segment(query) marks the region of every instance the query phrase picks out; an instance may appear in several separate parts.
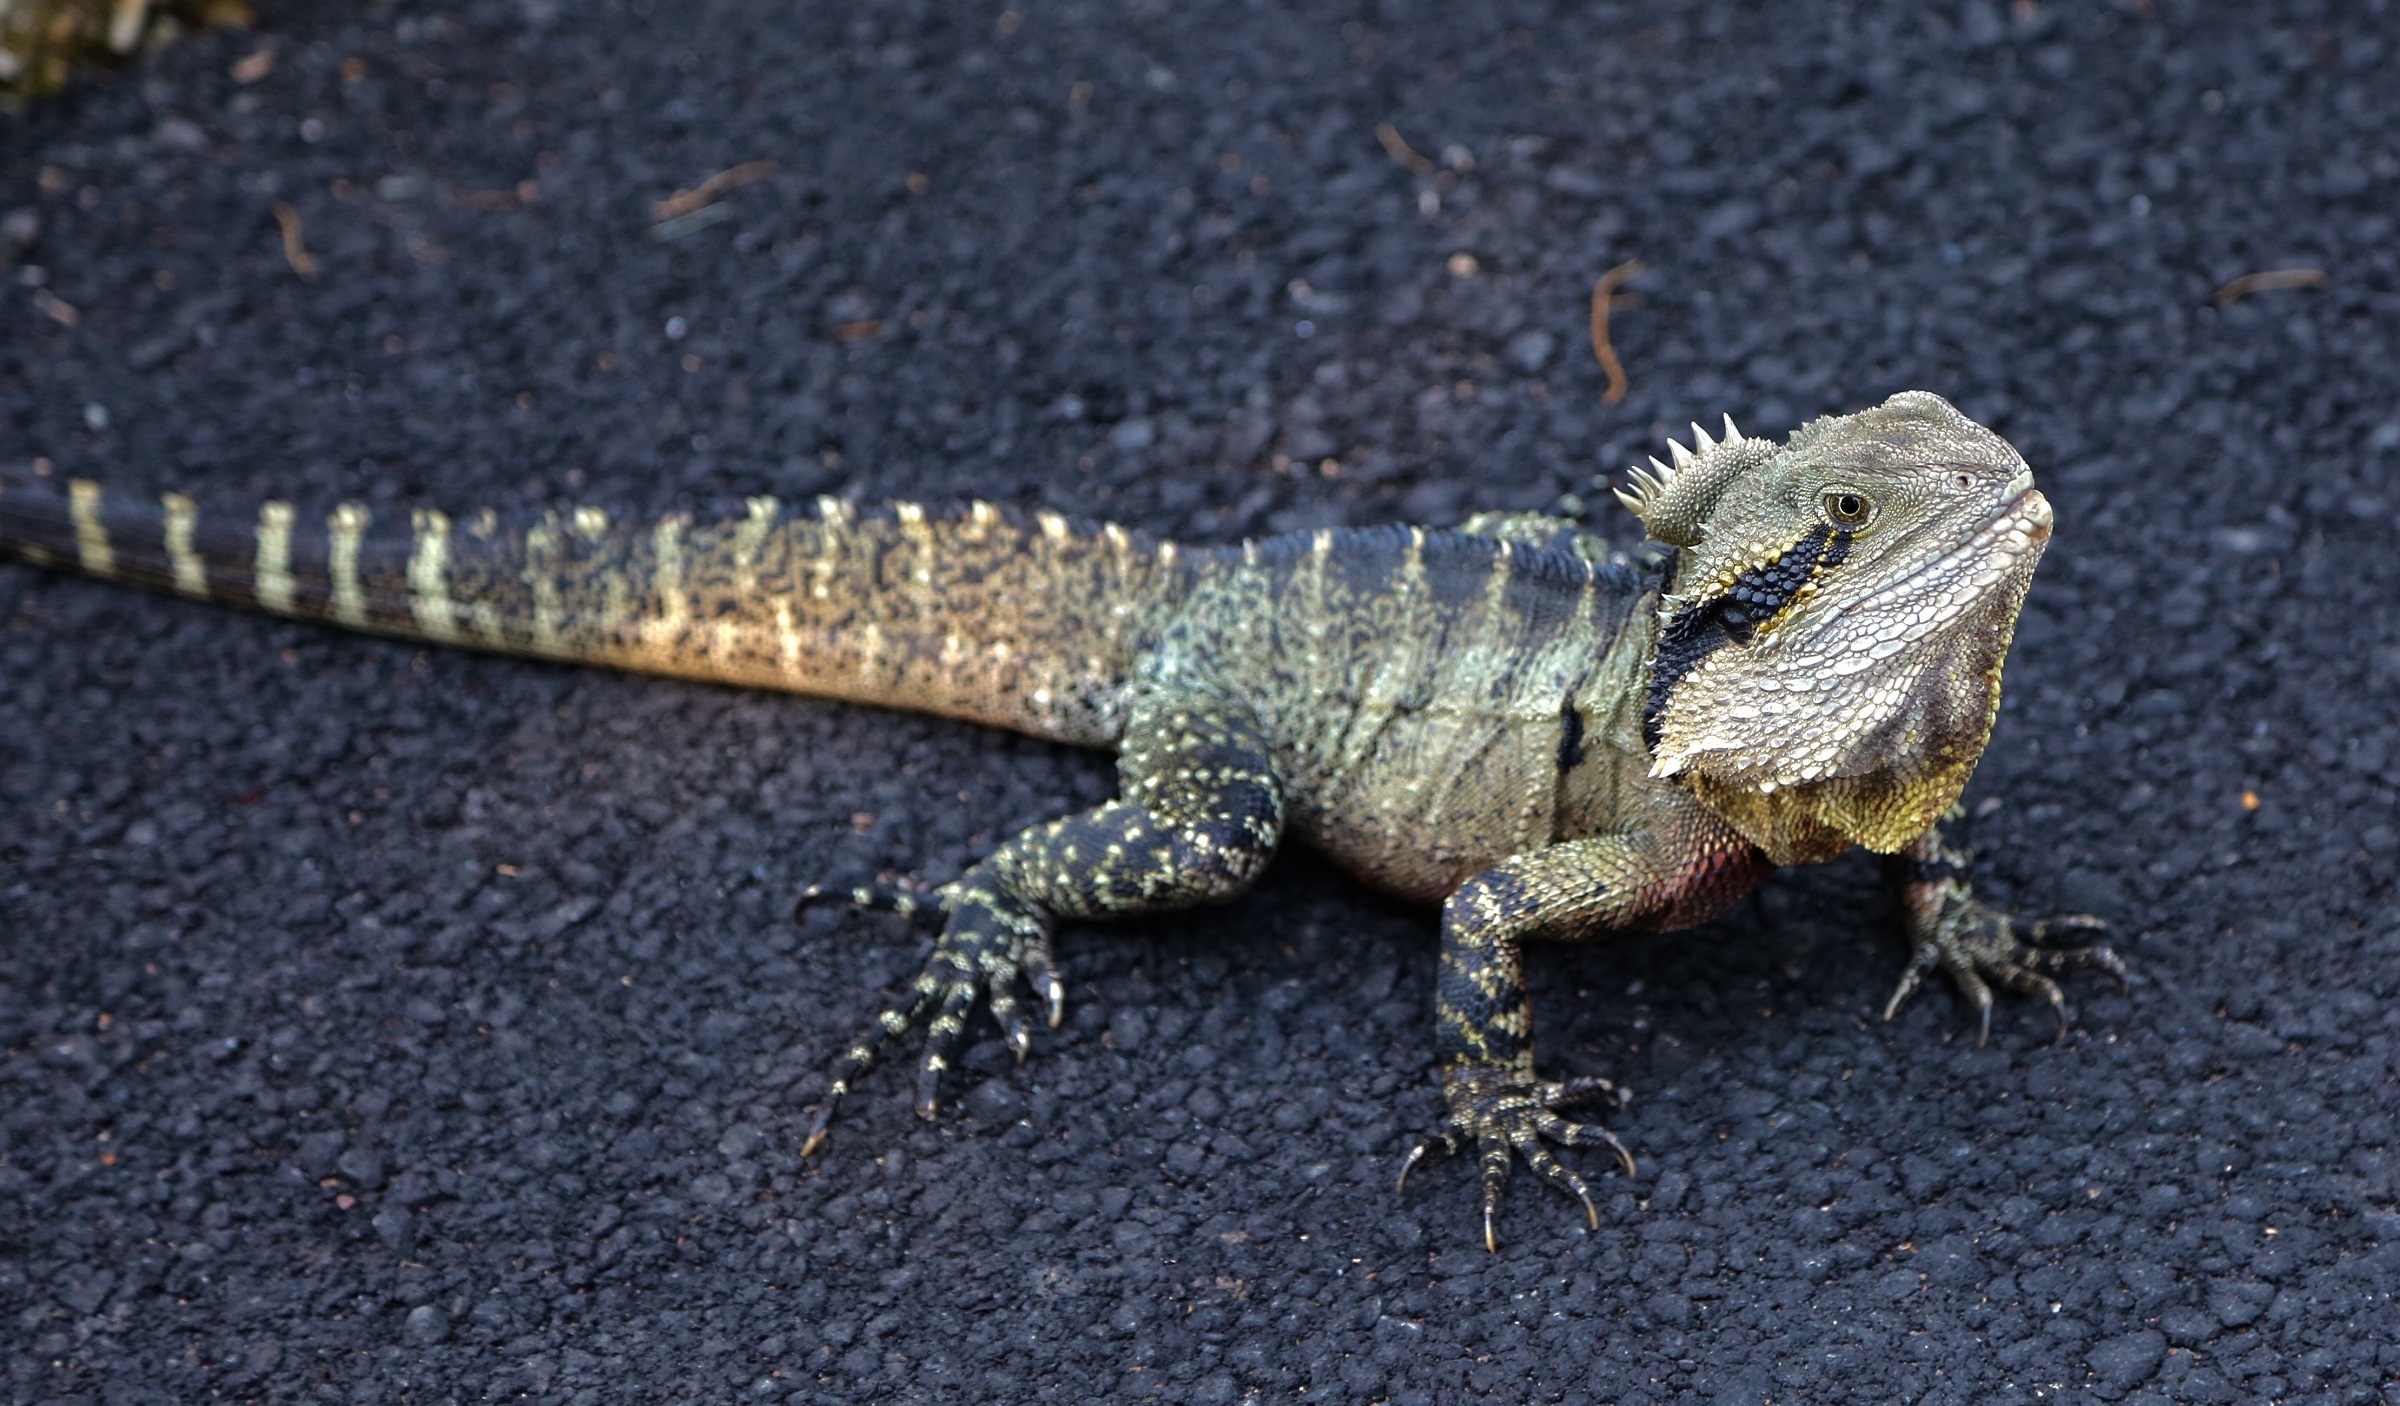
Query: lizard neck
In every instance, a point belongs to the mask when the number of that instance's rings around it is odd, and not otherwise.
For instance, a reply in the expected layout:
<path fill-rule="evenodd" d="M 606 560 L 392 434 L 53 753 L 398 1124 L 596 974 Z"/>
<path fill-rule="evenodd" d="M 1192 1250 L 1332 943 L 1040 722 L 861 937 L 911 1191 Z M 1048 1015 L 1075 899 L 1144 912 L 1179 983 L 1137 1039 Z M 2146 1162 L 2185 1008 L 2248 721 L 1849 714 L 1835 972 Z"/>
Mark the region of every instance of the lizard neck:
<path fill-rule="evenodd" d="M 1559 791 L 1555 815 L 1555 838 L 1568 840 L 1615 832 L 1624 828 L 1625 817 L 1648 813 L 1648 801 L 1659 791 L 1681 789 L 1683 782 L 1651 778 L 1652 760 L 1643 736 L 1645 686 L 1659 629 L 1658 590 L 1655 585 L 1633 604 L 1622 626 L 1601 659 L 1572 695 L 1566 714 L 1576 720 L 1571 757 L 1562 746 Z"/>

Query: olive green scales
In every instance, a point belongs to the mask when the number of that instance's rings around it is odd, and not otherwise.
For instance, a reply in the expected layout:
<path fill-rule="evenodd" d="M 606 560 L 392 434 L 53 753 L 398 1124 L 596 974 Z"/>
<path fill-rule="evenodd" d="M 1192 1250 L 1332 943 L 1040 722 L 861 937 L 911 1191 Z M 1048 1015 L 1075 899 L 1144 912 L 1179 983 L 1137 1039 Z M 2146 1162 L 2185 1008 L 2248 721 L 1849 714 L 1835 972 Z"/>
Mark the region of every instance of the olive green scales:
<path fill-rule="evenodd" d="M 1607 1080 L 1540 1078 L 1519 958 L 1522 943 L 1703 923 L 1779 865 L 1823 861 L 1856 844 L 1890 855 L 1914 955 L 1886 1014 L 1938 968 L 1989 1017 L 1992 983 L 2064 1006 L 2052 975 L 2077 966 L 2123 974 L 2109 949 L 2028 946 L 2007 917 L 1975 902 L 1937 828 L 1986 745 L 2014 620 L 2051 529 L 2050 509 L 2015 450 L 1935 396 L 1911 391 L 1863 413 L 1815 421 L 1784 442 L 1700 433 L 1620 493 L 1672 559 L 1636 565 L 1565 521 L 1528 515 L 1474 519 L 1458 530 L 1366 527 L 1201 550 L 1044 514 L 752 501 L 730 520 L 621 523 L 588 506 L 521 523 L 419 510 L 395 522 L 348 504 L 313 522 L 277 501 L 237 520 L 171 494 L 154 503 L 34 478 L 0 481 L 0 545 L 36 563 L 376 633 L 946 714 L 1119 754 L 1119 799 L 1018 833 L 933 896 L 943 932 L 914 986 L 842 1059 L 806 1140 L 813 1152 L 840 1101 L 894 1040 L 924 1027 L 917 1105 L 928 1116 L 978 1000 L 1022 1058 L 1033 1038 L 1029 996 L 1055 1026 L 1064 1003 L 1051 946 L 1059 922 L 1135 915 L 1228 899 L 1254 881 L 1286 837 L 1312 845 L 1377 888 L 1442 907 L 1434 1039 L 1449 1116 L 1436 1144 L 1480 1153 L 1486 1238 L 1513 1157 L 1591 1206 L 1584 1184 L 1545 1144 L 1598 1145 L 1633 1163 L 1612 1133 L 1563 1110 L 1623 1098 Z M 921 901 L 901 890 L 856 890 L 844 899 L 908 912 Z"/>

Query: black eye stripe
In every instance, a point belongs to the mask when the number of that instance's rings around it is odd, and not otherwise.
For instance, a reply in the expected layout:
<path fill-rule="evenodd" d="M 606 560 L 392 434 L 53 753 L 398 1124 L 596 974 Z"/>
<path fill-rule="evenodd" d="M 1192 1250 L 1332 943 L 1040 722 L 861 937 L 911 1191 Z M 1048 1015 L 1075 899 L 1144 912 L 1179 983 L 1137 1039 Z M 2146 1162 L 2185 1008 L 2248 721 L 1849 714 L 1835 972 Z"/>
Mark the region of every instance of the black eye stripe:
<path fill-rule="evenodd" d="M 1783 609 L 1819 570 L 1834 568 L 1845 560 L 1853 535 L 1818 524 L 1774 561 L 1740 574 L 1721 594 L 1683 607 L 1662 629 L 1645 701 L 1644 730 L 1646 743 L 1654 750 L 1660 739 L 1661 718 L 1675 686 L 1719 647 L 1749 644 L 1758 627 Z"/>

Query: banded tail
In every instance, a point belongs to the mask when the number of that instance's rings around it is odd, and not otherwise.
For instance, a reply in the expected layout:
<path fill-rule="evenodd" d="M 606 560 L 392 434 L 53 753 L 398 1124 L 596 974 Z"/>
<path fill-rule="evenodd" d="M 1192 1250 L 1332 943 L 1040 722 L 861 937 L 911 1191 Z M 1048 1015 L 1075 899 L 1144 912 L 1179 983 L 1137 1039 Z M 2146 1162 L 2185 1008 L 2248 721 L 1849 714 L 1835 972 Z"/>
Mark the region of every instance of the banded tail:
<path fill-rule="evenodd" d="M 460 520 L 420 507 L 404 517 L 345 502 L 321 518 L 269 500 L 250 518 L 205 511 L 180 493 L 147 501 L 72 479 L 62 495 L 50 480 L 0 478 L 0 548 L 36 564 L 400 638 L 859 701 L 954 716 L 1070 742 L 1103 745 L 1116 739 L 1133 657 L 1203 560 L 1114 526 L 1092 527 L 1045 512 L 1028 519 L 981 502 L 942 516 L 905 502 L 863 511 L 840 499 L 820 498 L 805 512 L 767 497 L 749 499 L 741 516 L 702 522 L 682 514 L 643 524 L 618 523 L 591 506 L 512 523 L 488 512 Z"/>

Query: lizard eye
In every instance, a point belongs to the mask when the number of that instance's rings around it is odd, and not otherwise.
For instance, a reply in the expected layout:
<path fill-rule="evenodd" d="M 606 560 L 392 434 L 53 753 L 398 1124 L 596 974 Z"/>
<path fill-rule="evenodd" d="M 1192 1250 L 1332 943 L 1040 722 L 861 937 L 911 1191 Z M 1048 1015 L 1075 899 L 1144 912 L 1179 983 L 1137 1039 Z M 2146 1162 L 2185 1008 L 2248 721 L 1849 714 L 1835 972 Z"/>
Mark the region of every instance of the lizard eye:
<path fill-rule="evenodd" d="M 1847 531 L 1857 531 L 1866 527 L 1876 515 L 1876 506 L 1872 499 L 1855 490 L 1842 488 L 1827 489 L 1821 501 L 1826 518 L 1835 526 Z"/>

